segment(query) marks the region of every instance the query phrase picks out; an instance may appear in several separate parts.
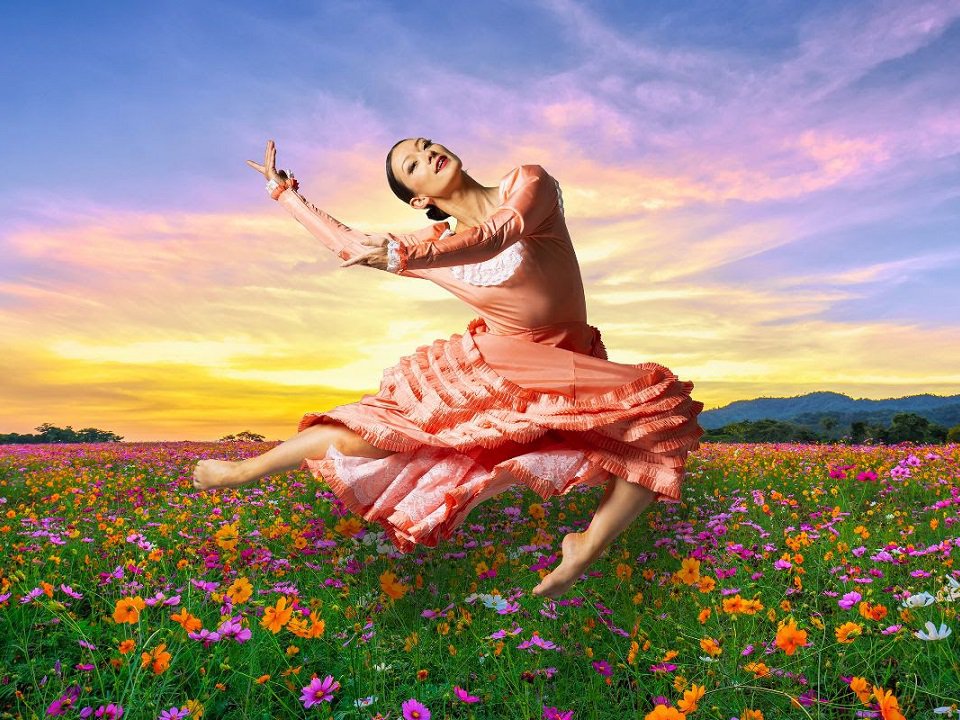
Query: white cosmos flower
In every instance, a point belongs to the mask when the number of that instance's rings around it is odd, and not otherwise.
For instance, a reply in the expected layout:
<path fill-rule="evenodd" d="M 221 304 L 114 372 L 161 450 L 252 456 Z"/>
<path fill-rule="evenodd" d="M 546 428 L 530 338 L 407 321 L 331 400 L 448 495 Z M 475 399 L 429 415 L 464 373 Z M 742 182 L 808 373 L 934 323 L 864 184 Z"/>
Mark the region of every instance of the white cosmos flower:
<path fill-rule="evenodd" d="M 948 717 L 952 717 L 956 714 L 960 714 L 958 711 L 957 705 L 953 705 L 949 706 L 943 706 L 932 709 L 935 714 L 944 714 L 948 716 Z"/>
<path fill-rule="evenodd" d="M 912 595 L 903 602 L 902 607 L 909 607 L 913 608 L 926 606 L 935 602 L 935 598 L 930 593 L 925 591 L 926 592 Z"/>
<path fill-rule="evenodd" d="M 928 631 L 926 634 L 921 631 L 915 631 L 914 635 L 919 638 L 925 640 L 936 640 L 943 639 L 950 635 L 952 631 L 945 623 L 941 623 L 939 631 L 932 622 L 928 621 L 924 624 Z"/>
<path fill-rule="evenodd" d="M 951 575 L 949 576 L 945 576 L 950 586 L 948 591 L 949 593 L 949 597 L 951 601 L 960 598 L 960 582 L 958 582 L 956 578 Z"/>

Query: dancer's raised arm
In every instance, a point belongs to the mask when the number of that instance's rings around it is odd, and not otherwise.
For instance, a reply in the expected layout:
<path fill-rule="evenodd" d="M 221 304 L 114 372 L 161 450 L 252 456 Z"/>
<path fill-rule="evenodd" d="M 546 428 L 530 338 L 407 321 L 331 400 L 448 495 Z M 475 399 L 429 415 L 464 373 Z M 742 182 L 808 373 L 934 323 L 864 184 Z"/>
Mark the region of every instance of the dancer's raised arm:
<path fill-rule="evenodd" d="M 272 140 L 268 141 L 263 166 L 247 159 L 247 164 L 262 174 L 267 180 L 271 195 L 302 225 L 328 248 L 343 260 L 350 260 L 371 250 L 371 245 L 385 245 L 392 240 L 405 245 L 414 245 L 437 239 L 449 226 L 445 223 L 439 222 L 412 233 L 406 234 L 391 233 L 369 234 L 355 230 L 345 225 L 308 201 L 297 192 L 298 183 L 292 175 L 276 169 L 276 147 Z M 415 276 L 415 272 L 406 274 Z"/>
<path fill-rule="evenodd" d="M 386 245 L 391 239 L 404 246 L 418 244 L 438 239 L 448 227 L 447 223 L 439 222 L 409 234 L 389 233 L 378 233 L 368 234 L 348 227 L 307 200 L 292 187 L 283 190 L 277 199 L 279 203 L 302 225 L 313 235 L 343 260 L 350 260 L 371 250 L 371 245 Z"/>
<path fill-rule="evenodd" d="M 531 164 L 517 167 L 506 180 L 506 187 L 503 204 L 481 224 L 461 230 L 443 239 L 427 238 L 416 243 L 398 242 L 394 249 L 399 257 L 399 272 L 480 262 L 492 258 L 517 241 L 522 235 L 532 233 L 555 209 L 559 201 L 558 183 L 539 165 Z"/>

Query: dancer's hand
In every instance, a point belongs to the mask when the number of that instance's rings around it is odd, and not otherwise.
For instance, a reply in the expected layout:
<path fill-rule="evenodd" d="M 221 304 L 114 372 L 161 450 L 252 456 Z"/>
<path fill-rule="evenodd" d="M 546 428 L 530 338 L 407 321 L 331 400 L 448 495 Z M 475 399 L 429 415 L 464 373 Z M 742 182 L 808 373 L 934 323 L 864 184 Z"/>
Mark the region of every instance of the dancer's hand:
<path fill-rule="evenodd" d="M 383 270 L 387 270 L 388 254 L 388 238 L 379 239 L 371 238 L 361 238 L 360 242 L 365 245 L 372 246 L 370 250 L 341 263 L 340 267 L 345 267 L 356 264 L 361 264 L 378 269 Z"/>
<path fill-rule="evenodd" d="M 251 160 L 245 160 L 248 165 L 263 175 L 267 181 L 274 180 L 280 183 L 286 180 L 287 176 L 285 172 L 276 170 L 276 148 L 273 140 L 267 140 L 264 162 L 263 166 Z"/>

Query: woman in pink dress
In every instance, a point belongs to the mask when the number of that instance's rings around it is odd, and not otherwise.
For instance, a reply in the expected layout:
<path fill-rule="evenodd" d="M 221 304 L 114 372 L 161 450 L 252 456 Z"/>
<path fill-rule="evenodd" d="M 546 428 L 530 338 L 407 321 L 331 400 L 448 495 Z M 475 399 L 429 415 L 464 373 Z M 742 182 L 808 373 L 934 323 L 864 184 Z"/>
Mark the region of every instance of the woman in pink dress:
<path fill-rule="evenodd" d="M 696 421 L 704 403 L 691 399 L 692 382 L 682 380 L 658 363 L 624 364 L 609 361 L 598 328 L 588 324 L 580 267 L 565 223 L 560 185 L 540 165 L 522 165 L 507 172 L 496 186 L 483 186 L 463 171 L 459 157 L 425 137 L 399 141 L 388 153 L 386 167 L 390 186 L 400 199 L 437 222 L 411 234 L 366 234 L 347 227 L 303 198 L 291 172 L 276 171 L 276 146 L 269 140 L 263 165 L 246 161 L 266 178 L 270 195 L 347 266 L 361 265 L 435 283 L 468 304 L 478 313 L 463 332 L 422 346 L 383 372 L 379 391 L 356 402 L 304 415 L 294 436 L 264 454 L 238 462 L 201 459 L 193 472 L 196 489 L 243 486 L 272 473 L 301 468 L 324 480 L 351 511 L 380 524 L 401 553 L 449 538 L 477 504 L 521 482 L 545 500 L 578 486 L 606 484 L 606 491 L 586 531 L 562 538 L 562 562 L 533 589 L 534 594 L 553 598 L 563 594 L 653 500 L 679 500 L 687 453 L 698 448 L 703 430 Z M 458 222 L 455 230 L 442 220 L 452 216 Z"/>

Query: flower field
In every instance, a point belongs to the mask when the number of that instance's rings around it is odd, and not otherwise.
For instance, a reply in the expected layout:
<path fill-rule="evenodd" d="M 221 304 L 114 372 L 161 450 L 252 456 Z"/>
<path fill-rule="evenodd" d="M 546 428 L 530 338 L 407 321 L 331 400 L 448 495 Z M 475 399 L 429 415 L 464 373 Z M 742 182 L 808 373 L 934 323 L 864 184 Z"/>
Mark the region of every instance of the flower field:
<path fill-rule="evenodd" d="M 566 595 L 553 601 L 529 593 L 557 562 L 561 536 L 587 527 L 603 488 L 580 489 L 545 502 L 521 485 L 478 506 L 448 542 L 401 556 L 375 525 L 347 512 L 325 484 L 302 471 L 280 474 L 241 489 L 200 492 L 191 487 L 192 468 L 200 458 L 239 459 L 263 453 L 275 443 L 178 443 L 0 445 L 0 718 L 395 718 L 673 719 L 886 718 L 960 717 L 959 569 L 953 568 L 960 524 L 960 446 L 735 445 L 706 443 L 690 457 L 683 500 L 653 504 Z"/>

